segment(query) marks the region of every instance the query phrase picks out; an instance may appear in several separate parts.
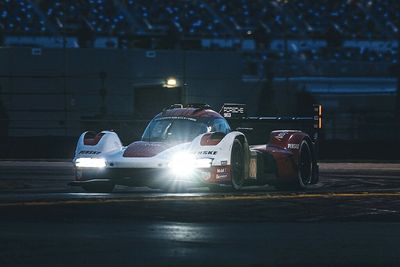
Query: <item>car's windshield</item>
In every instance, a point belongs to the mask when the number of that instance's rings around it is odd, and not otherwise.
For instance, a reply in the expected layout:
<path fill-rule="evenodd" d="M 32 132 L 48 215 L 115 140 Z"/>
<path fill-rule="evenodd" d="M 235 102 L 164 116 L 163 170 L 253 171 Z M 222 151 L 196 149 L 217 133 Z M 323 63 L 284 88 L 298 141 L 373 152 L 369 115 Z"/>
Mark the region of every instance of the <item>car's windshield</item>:
<path fill-rule="evenodd" d="M 147 127 L 142 137 L 142 141 L 165 142 L 165 141 L 172 142 L 187 142 L 191 141 L 196 137 L 201 134 L 207 132 L 207 126 L 206 124 L 195 119 L 189 118 L 167 118 L 163 117 L 161 118 L 157 118 L 151 121 Z"/>

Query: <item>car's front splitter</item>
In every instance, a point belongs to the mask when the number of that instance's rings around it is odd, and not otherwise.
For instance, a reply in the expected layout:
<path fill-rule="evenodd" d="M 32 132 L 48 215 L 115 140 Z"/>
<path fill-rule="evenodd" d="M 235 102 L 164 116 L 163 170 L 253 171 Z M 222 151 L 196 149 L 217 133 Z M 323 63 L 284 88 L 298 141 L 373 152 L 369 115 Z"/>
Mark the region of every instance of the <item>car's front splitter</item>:
<path fill-rule="evenodd" d="M 109 182 L 120 185 L 133 186 L 147 186 L 155 188 L 158 188 L 177 183 L 193 186 L 202 186 L 210 184 L 215 184 L 215 180 L 210 180 L 212 170 L 208 169 L 197 170 L 190 174 L 186 175 L 179 175 L 173 174 L 168 168 L 88 168 L 76 168 L 76 181 L 72 182 L 71 185 L 83 185 L 88 183 Z"/>

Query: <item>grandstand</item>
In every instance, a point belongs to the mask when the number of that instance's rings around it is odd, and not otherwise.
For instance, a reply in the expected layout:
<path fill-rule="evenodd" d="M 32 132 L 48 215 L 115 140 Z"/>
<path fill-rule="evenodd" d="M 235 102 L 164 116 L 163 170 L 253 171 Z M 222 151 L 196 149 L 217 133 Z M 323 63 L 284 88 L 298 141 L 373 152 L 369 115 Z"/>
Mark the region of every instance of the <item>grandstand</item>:
<path fill-rule="evenodd" d="M 0 2 L 0 119 L 1 135 L 27 138 L 48 135 L 73 138 L 85 128 L 96 129 L 111 122 L 116 124 L 112 127 L 129 138 L 140 138 L 141 123 L 135 124 L 134 120 L 143 119 L 143 98 L 153 99 L 154 91 L 166 89 L 160 85 L 170 75 L 176 77 L 180 83 L 179 101 L 206 102 L 218 108 L 224 101 L 242 101 L 247 103 L 252 114 L 260 113 L 273 114 L 296 112 L 304 106 L 301 100 L 296 99 L 297 93 L 312 95 L 313 99 L 323 104 L 325 111 L 325 139 L 336 146 L 336 140 L 358 140 L 360 147 L 376 139 L 392 142 L 400 137 L 400 128 L 395 131 L 383 130 L 396 128 L 396 114 L 400 114 L 399 57 L 400 1 L 393 0 L 148 0 L 4 0 Z"/>
<path fill-rule="evenodd" d="M 286 57 L 307 60 L 333 60 L 388 61 L 395 63 L 397 59 L 397 42 L 400 20 L 400 2 L 395 0 L 341 0 L 335 1 L 325 0 L 317 1 L 309 0 L 299 1 L 277 0 L 272 1 L 256 0 L 183 0 L 179 1 L 167 0 L 84 0 L 77 1 L 47 0 L 6 0 L 0 2 L 0 26 L 2 38 L 5 45 L 33 45 L 45 47 L 55 47 L 65 45 L 59 38 L 72 38 L 70 42 L 65 42 L 71 47 L 93 47 L 164 49 L 178 49 L 184 46 L 192 49 L 249 50 L 265 51 L 262 58 L 282 59 Z M 277 47 L 276 43 L 290 40 L 286 56 L 283 46 Z M 96 43 L 96 39 L 109 40 Z"/>

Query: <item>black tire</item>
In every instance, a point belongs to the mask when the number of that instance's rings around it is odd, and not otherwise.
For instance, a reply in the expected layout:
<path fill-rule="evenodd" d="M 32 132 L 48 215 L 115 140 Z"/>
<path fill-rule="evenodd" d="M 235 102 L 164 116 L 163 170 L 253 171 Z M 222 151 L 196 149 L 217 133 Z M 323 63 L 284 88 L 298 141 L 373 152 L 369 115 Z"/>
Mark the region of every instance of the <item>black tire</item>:
<path fill-rule="evenodd" d="M 235 139 L 232 146 L 231 159 L 231 179 L 232 185 L 235 190 L 239 190 L 243 185 L 245 180 L 244 169 L 244 158 L 243 147 L 241 143 L 238 139 Z"/>
<path fill-rule="evenodd" d="M 314 160 L 309 142 L 306 141 L 308 140 L 303 140 L 300 145 L 299 151 L 298 170 L 298 178 L 297 182 L 299 187 L 304 189 L 305 188 L 312 183 L 315 168 L 314 165 Z"/>
<path fill-rule="evenodd" d="M 113 190 L 115 186 L 113 183 L 105 182 L 92 182 L 94 183 L 89 183 L 82 186 L 82 187 L 86 192 L 93 193 L 111 193 Z"/>
<path fill-rule="evenodd" d="M 289 190 L 289 191 L 302 189 L 306 189 L 313 181 L 315 173 L 315 160 L 313 157 L 311 149 L 310 144 L 307 140 L 303 140 L 299 147 L 299 151 L 298 170 L 296 179 L 290 183 L 280 183 L 273 185 L 279 190 Z"/>

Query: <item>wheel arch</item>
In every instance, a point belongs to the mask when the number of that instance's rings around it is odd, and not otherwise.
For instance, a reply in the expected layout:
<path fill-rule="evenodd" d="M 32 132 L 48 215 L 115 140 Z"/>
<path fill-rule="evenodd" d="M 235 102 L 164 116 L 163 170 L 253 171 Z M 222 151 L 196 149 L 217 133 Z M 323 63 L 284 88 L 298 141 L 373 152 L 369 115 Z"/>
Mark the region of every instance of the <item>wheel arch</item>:
<path fill-rule="evenodd" d="M 294 178 L 293 182 L 297 181 L 299 177 L 300 159 L 301 146 L 304 141 L 306 142 L 309 149 L 310 153 L 312 168 L 312 175 L 310 184 L 316 184 L 319 180 L 319 176 L 317 158 L 317 152 L 314 144 L 311 138 L 308 134 L 301 131 L 291 130 L 279 130 L 271 132 L 271 136 L 269 146 L 281 148 L 283 153 L 283 151 L 289 152 L 292 156 L 293 161 L 293 179 Z M 285 185 L 289 181 L 284 181 L 283 184 Z M 298 177 L 294 177 L 295 173 Z M 279 166 L 278 166 L 278 168 L 284 168 Z"/>
<path fill-rule="evenodd" d="M 249 160 L 250 153 L 249 148 L 248 142 L 246 137 L 243 133 L 235 131 L 224 136 L 224 137 L 218 144 L 213 147 L 218 150 L 218 153 L 215 158 L 215 163 L 212 165 L 219 165 L 221 161 L 226 161 L 228 165 L 232 162 L 230 162 L 230 157 L 232 152 L 232 148 L 234 140 L 239 140 L 243 147 L 245 155 L 245 160 Z"/>
<path fill-rule="evenodd" d="M 101 154 L 121 149 L 122 147 L 122 143 L 120 139 L 116 133 L 111 131 L 102 131 L 98 133 L 87 131 L 82 133 L 78 140 L 75 151 L 75 158 L 79 156 L 86 157 L 95 157 Z M 88 135 L 92 135 L 90 143 L 88 140 Z"/>

